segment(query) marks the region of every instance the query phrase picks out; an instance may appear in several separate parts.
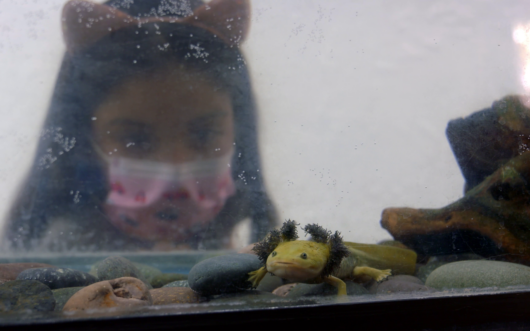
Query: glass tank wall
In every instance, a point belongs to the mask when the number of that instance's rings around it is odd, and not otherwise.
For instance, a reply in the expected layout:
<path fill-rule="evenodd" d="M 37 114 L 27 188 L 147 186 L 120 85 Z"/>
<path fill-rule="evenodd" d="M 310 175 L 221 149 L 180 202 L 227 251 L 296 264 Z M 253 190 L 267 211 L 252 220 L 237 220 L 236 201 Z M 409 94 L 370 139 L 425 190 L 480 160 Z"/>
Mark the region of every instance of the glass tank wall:
<path fill-rule="evenodd" d="M 30 311 L 42 322 L 116 316 L 182 314 L 344 303 L 361 303 L 528 291 L 530 287 L 530 153 L 530 20 L 527 2 L 435 1 L 110 0 L 105 2 L 49 0 L 45 1 L 4 1 L 0 15 L 0 91 L 2 103 L 0 184 L 0 326 L 27 322 Z"/>

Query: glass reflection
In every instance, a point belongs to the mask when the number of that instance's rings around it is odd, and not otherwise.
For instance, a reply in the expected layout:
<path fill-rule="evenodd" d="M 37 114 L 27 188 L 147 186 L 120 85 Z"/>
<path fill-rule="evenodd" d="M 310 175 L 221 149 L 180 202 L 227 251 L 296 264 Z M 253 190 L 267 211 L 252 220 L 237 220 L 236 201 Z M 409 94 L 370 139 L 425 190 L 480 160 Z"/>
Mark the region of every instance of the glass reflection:
<path fill-rule="evenodd" d="M 521 76 L 521 81 L 522 85 L 526 92 L 526 94 L 521 99 L 525 106 L 530 107 L 530 65 L 530 25 L 518 24 L 513 30 L 513 35 L 512 33 L 513 40 L 518 47 L 522 69 Z"/>

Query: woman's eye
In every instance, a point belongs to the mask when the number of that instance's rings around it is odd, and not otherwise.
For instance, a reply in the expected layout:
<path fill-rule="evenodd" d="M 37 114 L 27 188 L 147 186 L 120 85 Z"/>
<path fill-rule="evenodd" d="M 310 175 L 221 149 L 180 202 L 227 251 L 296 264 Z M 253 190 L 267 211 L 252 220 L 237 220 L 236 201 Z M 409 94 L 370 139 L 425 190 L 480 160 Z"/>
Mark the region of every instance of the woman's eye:
<path fill-rule="evenodd" d="M 305 253 L 303 253 L 299 256 L 303 259 L 307 259 L 307 254 Z"/>
<path fill-rule="evenodd" d="M 221 122 L 217 116 L 209 116 L 205 117 L 200 117 L 196 119 L 190 121 L 187 125 L 187 132 L 189 139 L 190 144 L 193 148 L 200 149 L 210 148 L 220 137 L 224 135 L 224 127 L 222 121 Z"/>
<path fill-rule="evenodd" d="M 275 251 L 273 251 L 271 255 L 273 256 L 273 257 L 277 255 L 277 252 Z"/>
<path fill-rule="evenodd" d="M 150 142 L 146 141 L 132 140 L 128 140 L 126 144 L 126 148 L 134 149 L 138 149 L 146 151 L 150 150 L 152 148 L 152 144 Z"/>
<path fill-rule="evenodd" d="M 143 141 L 138 144 L 138 148 L 139 148 L 145 151 L 150 151 L 152 148 L 152 144 L 149 142 L 147 142 Z"/>
<path fill-rule="evenodd" d="M 142 134 L 140 135 L 127 135 L 120 138 L 121 142 L 129 153 L 140 153 L 151 152 L 153 148 L 152 138 Z"/>
<path fill-rule="evenodd" d="M 212 129 L 208 129 L 197 129 L 190 132 L 189 136 L 191 145 L 196 148 L 203 148 L 207 146 L 216 141 L 216 138 L 222 135 L 222 131 Z"/>

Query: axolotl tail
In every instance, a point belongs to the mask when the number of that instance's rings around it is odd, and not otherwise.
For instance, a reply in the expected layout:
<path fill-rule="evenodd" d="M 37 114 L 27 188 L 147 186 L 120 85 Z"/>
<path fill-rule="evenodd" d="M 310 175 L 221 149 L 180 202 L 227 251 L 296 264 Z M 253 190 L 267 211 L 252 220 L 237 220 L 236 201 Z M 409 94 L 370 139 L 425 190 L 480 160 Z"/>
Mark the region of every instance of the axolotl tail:
<path fill-rule="evenodd" d="M 355 266 L 366 266 L 377 269 L 391 269 L 393 275 L 404 274 L 413 275 L 415 272 L 417 258 L 417 254 L 412 250 L 391 246 L 371 244 L 363 244 L 348 242 L 343 242 L 350 251 L 351 255 L 355 261 Z"/>

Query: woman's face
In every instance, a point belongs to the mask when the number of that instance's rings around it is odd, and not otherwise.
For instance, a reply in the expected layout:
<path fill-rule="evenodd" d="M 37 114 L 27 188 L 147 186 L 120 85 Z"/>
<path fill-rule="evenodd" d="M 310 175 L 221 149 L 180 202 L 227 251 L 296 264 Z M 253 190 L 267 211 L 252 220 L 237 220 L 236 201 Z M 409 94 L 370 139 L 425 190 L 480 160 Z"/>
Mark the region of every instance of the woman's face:
<path fill-rule="evenodd" d="M 220 210 L 228 197 L 234 193 L 234 187 L 229 168 L 230 157 L 233 150 L 234 136 L 233 107 L 229 93 L 222 89 L 206 76 L 174 66 L 162 71 L 126 82 L 115 88 L 94 112 L 92 126 L 95 142 L 107 161 L 110 190 L 105 208 L 112 224 L 123 232 L 134 237 L 161 242 L 185 241 L 191 235 L 191 229 L 211 221 Z M 139 175 L 130 169 L 140 169 L 144 172 Z M 189 177 L 177 175 L 183 173 L 195 173 Z M 207 173 L 195 171 L 198 169 L 211 169 Z M 145 177 L 145 168 L 151 175 Z"/>
<path fill-rule="evenodd" d="M 173 67 L 165 71 L 124 83 L 113 90 L 95 112 L 93 120 L 93 130 L 96 142 L 102 151 L 110 155 L 177 164 L 205 158 L 214 158 L 231 150 L 234 141 L 233 108 L 229 92 L 216 88 L 216 84 L 203 74 L 195 73 L 177 67 Z"/>

